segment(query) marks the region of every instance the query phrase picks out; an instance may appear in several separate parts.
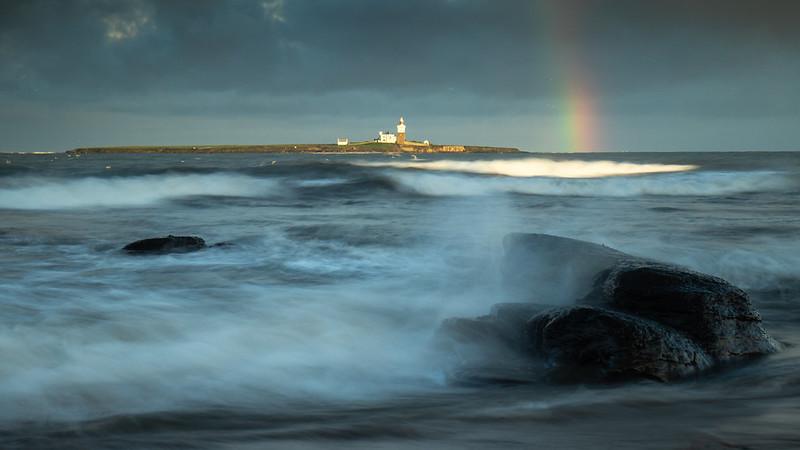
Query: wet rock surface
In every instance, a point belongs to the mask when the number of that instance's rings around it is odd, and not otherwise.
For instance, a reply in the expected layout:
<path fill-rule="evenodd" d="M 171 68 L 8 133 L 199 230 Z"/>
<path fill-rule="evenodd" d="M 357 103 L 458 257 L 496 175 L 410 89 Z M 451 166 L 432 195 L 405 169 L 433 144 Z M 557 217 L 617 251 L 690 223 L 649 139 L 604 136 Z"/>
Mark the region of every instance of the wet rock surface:
<path fill-rule="evenodd" d="M 569 308 L 562 308 L 534 316 L 527 324 L 528 339 L 532 355 L 543 358 L 547 367 L 553 370 L 547 375 L 559 381 L 623 381 L 629 379 L 644 378 L 667 381 L 696 374 L 711 367 L 713 361 L 696 343 L 678 332 L 657 323 L 626 314 L 589 306 L 577 306 Z"/>
<path fill-rule="evenodd" d="M 567 382 L 616 381 L 638 379 L 669 381 L 699 374 L 721 363 L 729 363 L 775 352 L 780 347 L 762 327 L 761 318 L 745 292 L 722 279 L 676 266 L 648 260 L 593 243 L 541 234 L 512 234 L 504 240 L 507 258 L 504 269 L 507 282 L 529 291 L 527 297 L 542 300 L 547 304 L 529 302 L 496 304 L 489 315 L 471 319 L 447 319 L 438 332 L 438 341 L 447 343 L 457 357 L 460 373 L 491 370 L 491 366 L 528 372 L 517 378 L 545 378 Z"/>
<path fill-rule="evenodd" d="M 722 279 L 681 268 L 656 263 L 626 262 L 616 266 L 599 277 L 594 291 L 583 302 L 600 304 L 663 324 L 681 332 L 695 341 L 716 360 L 722 361 L 774 352 L 778 346 L 768 335 L 761 324 L 761 316 L 754 308 L 748 296 L 745 292 Z"/>
<path fill-rule="evenodd" d="M 182 253 L 195 251 L 203 249 L 207 247 L 205 242 L 202 238 L 195 236 L 176 236 L 170 235 L 166 237 L 152 238 L 136 241 L 126 245 L 122 250 L 130 254 L 155 254 Z"/>

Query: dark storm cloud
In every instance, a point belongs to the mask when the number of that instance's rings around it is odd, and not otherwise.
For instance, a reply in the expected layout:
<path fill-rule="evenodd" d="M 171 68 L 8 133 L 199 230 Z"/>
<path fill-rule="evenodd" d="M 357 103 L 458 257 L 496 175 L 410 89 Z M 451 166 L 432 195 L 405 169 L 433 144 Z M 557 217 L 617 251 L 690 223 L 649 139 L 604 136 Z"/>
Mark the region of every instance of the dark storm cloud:
<path fill-rule="evenodd" d="M 624 0 L 415 0 L 393 1 L 359 0 L 129 0 L 1 0 L 0 5 L 0 94 L 4 102 L 52 107 L 171 116 L 206 115 L 223 117 L 271 114 L 374 114 L 370 106 L 390 98 L 399 109 L 420 113 L 462 115 L 501 114 L 558 114 L 566 86 L 577 73 L 596 97 L 598 107 L 606 114 L 663 114 L 797 117 L 800 100 L 800 29 L 794 22 L 800 15 L 799 1 L 674 0 L 656 1 Z M 351 107 L 346 111 L 338 106 L 345 99 Z"/>
<path fill-rule="evenodd" d="M 75 89 L 85 93 L 125 90 L 233 90 L 277 92 L 298 91 L 324 92 L 349 89 L 408 90 L 462 89 L 489 95 L 537 95 L 551 89 L 558 74 L 558 53 L 573 53 L 600 83 L 617 88 L 710 76 L 722 71 L 745 70 L 764 59 L 764 48 L 785 58 L 797 57 L 800 33 L 791 21 L 800 14 L 800 2 L 592 1 L 550 1 L 407 0 L 402 2 L 377 2 L 373 0 L 171 1 L 37 1 L 3 2 L 1 39 L 4 88 L 25 91 Z"/>
<path fill-rule="evenodd" d="M 235 90 L 276 92 L 297 91 L 327 92 L 332 90 L 437 87 L 443 84 L 479 90 L 487 81 L 513 91 L 525 70 L 490 71 L 489 63 L 531 63 L 534 57 L 526 43 L 530 14 L 514 14 L 513 8 L 488 8 L 481 2 L 410 1 L 396 7 L 383 2 L 297 1 L 236 1 L 232 2 L 203 1 L 65 2 L 30 1 L 5 7 L 1 38 L 5 66 L 4 79 L 7 88 L 32 91 L 44 89 L 75 88 L 88 91 L 145 90 Z"/>
<path fill-rule="evenodd" d="M 20 88 L 36 89 L 78 89 L 77 93 L 90 92 L 113 92 L 129 90 L 198 89 L 224 89 L 242 82 L 253 84 L 257 78 L 268 79 L 272 67 L 282 64 L 279 38 L 272 21 L 265 19 L 265 9 L 255 2 L 226 3 L 210 1 L 160 2 L 138 1 L 127 2 L 97 1 L 32 1 L 19 4 L 5 14 L 1 45 L 6 59 L 10 62 Z"/>

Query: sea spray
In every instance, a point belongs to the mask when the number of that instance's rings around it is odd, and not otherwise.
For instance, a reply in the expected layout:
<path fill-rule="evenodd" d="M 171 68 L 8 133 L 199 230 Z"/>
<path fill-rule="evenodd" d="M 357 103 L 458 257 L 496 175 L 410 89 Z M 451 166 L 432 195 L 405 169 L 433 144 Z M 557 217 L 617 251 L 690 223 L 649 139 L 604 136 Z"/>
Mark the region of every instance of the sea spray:
<path fill-rule="evenodd" d="M 5 183 L 0 189 L 0 208 L 21 209 L 62 209 L 92 207 L 125 207 L 150 205 L 165 200 L 190 196 L 256 196 L 274 192 L 277 186 L 274 181 L 237 174 L 217 173 L 213 174 L 167 175 L 160 176 L 154 175 L 102 178 L 92 177 L 76 179 L 28 177 L 21 177 Z"/>
<path fill-rule="evenodd" d="M 663 442 L 696 429 L 710 430 L 735 442 L 749 429 L 775 440 L 794 432 L 800 353 L 792 346 L 776 357 L 676 387 L 650 384 L 575 389 L 545 384 L 476 389 L 449 384 L 442 376 L 451 362 L 429 348 L 442 319 L 485 315 L 495 303 L 514 301 L 498 272 L 502 237 L 509 232 L 538 232 L 582 239 L 724 277 L 747 290 L 777 340 L 798 343 L 798 177 L 800 160 L 789 154 L 616 154 L 601 158 L 657 165 L 694 165 L 697 169 L 673 173 L 621 174 L 590 178 L 544 177 L 354 165 L 353 161 L 394 162 L 402 156 L 213 155 L 187 165 L 174 155 L 124 155 L 54 160 L 15 155 L 8 158 L 28 164 L 31 170 L 0 174 L 0 355 L 0 448 L 93 447 L 165 447 L 207 448 L 210 442 L 323 447 L 344 437 L 356 445 L 419 446 L 447 436 L 480 438 L 482 442 L 558 442 L 583 436 L 586 447 L 597 446 L 597 430 L 623 428 L 632 447 Z M 211 242 L 231 242 L 230 246 L 188 254 L 130 258 L 119 249 L 135 239 L 171 234 L 196 234 Z M 498 160 L 500 155 L 424 155 L 429 161 Z M 541 158 L 594 159 L 599 155 L 555 155 Z M 570 433 L 551 425 L 568 422 Z M 738 418 L 771 421 L 743 423 Z"/>

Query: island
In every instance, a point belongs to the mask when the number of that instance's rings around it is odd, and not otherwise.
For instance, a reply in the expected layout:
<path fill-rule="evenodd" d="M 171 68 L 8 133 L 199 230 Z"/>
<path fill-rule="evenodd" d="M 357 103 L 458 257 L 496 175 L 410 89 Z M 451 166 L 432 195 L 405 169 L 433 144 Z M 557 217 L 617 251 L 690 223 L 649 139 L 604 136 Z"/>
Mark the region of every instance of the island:
<path fill-rule="evenodd" d="M 397 127 L 397 133 L 391 133 L 380 131 L 376 139 L 355 142 L 351 142 L 348 138 L 337 138 L 336 143 L 324 144 L 298 144 L 212 145 L 152 146 L 121 146 L 78 148 L 65 152 L 69 155 L 121 153 L 515 153 L 520 152 L 518 148 L 490 146 L 456 145 L 447 145 L 431 144 L 429 140 L 417 141 L 406 139 L 406 126 L 404 118 L 400 117 Z"/>
<path fill-rule="evenodd" d="M 123 146 L 79 148 L 65 152 L 72 155 L 123 153 L 515 153 L 520 152 L 518 148 L 485 146 L 451 145 L 430 145 L 424 147 L 382 143 L 355 144 L 343 146 L 335 144 L 281 144 L 259 145 L 218 145 L 196 146 Z"/>

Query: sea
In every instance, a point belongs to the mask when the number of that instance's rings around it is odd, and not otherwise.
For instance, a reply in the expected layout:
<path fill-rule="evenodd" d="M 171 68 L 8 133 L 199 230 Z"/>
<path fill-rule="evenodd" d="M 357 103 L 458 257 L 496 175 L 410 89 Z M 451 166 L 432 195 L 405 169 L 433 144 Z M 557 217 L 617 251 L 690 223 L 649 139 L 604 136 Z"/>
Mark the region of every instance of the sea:
<path fill-rule="evenodd" d="M 489 448 L 594 449 L 787 449 L 800 447 L 800 152 L 483 154 L 422 155 L 388 154 L 0 154 L 0 449 L 318 449 L 485 449 Z M 544 233 L 585 240 L 724 278 L 748 292 L 769 333 L 785 346 L 782 352 L 739 366 L 674 383 L 640 382 L 606 385 L 535 383 L 462 383 L 452 377 L 453 359 L 432 343 L 444 318 L 484 316 L 494 304 L 514 300 L 503 272 L 503 237 L 512 232 Z M 120 251 L 133 240 L 170 235 L 196 235 L 217 246 L 193 253 L 135 256 Z"/>

